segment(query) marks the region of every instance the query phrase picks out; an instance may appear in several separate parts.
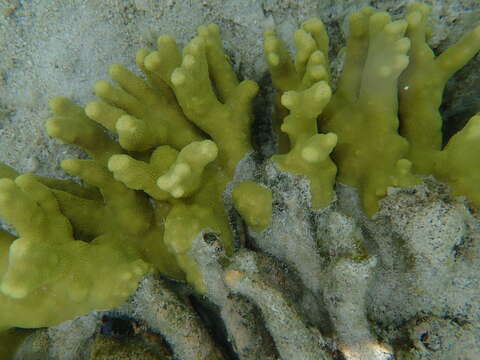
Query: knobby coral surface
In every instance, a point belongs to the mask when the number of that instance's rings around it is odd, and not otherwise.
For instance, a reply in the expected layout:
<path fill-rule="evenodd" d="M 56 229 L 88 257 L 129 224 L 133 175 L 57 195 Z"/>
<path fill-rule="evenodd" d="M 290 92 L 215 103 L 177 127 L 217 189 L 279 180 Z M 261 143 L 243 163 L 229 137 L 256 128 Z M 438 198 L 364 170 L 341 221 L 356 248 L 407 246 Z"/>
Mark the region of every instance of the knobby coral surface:
<path fill-rule="evenodd" d="M 197 36 L 181 50 L 171 36 L 159 36 L 157 50 L 140 49 L 135 56 L 143 78 L 117 63 L 107 71 L 115 84 L 100 80 L 93 89 L 100 100 L 81 107 L 66 98 L 53 98 L 49 104 L 54 115 L 45 123 L 48 135 L 82 148 L 91 156 L 91 160 L 67 159 L 60 164 L 67 173 L 80 179 L 80 183 L 22 174 L 0 163 L 0 214 L 14 232 L 0 231 L 0 330 L 5 330 L 0 342 L 13 343 L 22 328 L 50 327 L 27 337 L 16 357 L 73 358 L 244 359 L 446 359 L 479 357 L 479 223 L 475 210 L 480 204 L 480 115 L 475 116 L 442 148 L 440 105 L 445 82 L 480 50 L 480 26 L 436 57 L 427 42 L 429 7 L 415 2 L 402 19 L 393 21 L 388 14 L 368 7 L 351 14 L 343 68 L 337 80 L 333 78 L 327 32 L 320 19 L 309 19 L 293 34 L 297 52 L 292 56 L 273 29 L 265 31 L 265 56 L 276 92 L 272 135 L 278 136 L 278 153 L 266 160 L 256 155 L 251 142 L 252 102 L 258 91 L 256 82 L 238 79 L 222 47 L 217 25 L 200 26 Z"/>

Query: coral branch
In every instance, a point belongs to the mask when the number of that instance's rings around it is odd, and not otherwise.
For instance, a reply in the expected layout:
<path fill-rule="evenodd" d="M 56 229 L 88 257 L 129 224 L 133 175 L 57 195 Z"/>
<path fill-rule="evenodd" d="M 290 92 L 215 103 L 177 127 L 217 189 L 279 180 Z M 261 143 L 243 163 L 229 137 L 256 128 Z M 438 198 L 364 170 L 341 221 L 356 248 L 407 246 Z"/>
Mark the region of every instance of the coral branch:
<path fill-rule="evenodd" d="M 317 329 L 305 326 L 299 315 L 294 308 L 283 296 L 279 291 L 265 282 L 256 274 L 254 269 L 245 270 L 250 262 L 247 257 L 243 269 L 230 268 L 225 273 L 224 278 L 226 283 L 231 290 L 241 294 L 252 300 L 261 310 L 268 329 L 273 337 L 278 350 L 282 358 L 295 360 L 300 359 L 333 359 L 323 347 L 323 340 Z"/>
<path fill-rule="evenodd" d="M 147 277 L 142 282 L 134 300 L 137 307 L 135 311 L 138 316 L 149 324 L 153 330 L 157 331 L 163 334 L 167 340 L 172 346 L 177 357 L 183 360 L 219 360 L 224 358 L 214 344 L 208 333 L 191 307 L 184 302 L 180 300 L 176 294 L 170 290 L 162 280 L 151 277 Z"/>

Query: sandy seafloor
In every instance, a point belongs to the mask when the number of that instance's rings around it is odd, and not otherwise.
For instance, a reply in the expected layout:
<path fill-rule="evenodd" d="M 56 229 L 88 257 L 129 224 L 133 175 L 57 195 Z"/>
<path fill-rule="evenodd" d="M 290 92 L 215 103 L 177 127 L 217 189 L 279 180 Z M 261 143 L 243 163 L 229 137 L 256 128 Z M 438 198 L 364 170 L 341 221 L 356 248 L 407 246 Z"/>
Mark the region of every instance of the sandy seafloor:
<path fill-rule="evenodd" d="M 81 105 L 94 99 L 92 88 L 96 80 L 107 78 L 106 73 L 109 63 L 118 62 L 134 70 L 134 53 L 141 47 L 153 48 L 158 35 L 164 33 L 173 35 L 181 45 L 193 37 L 198 26 L 205 23 L 214 22 L 220 26 L 226 49 L 241 76 L 258 81 L 262 87 L 269 87 L 266 65 L 263 58 L 262 35 L 265 28 L 275 26 L 280 34 L 291 44 L 292 33 L 303 20 L 317 15 L 326 23 L 331 39 L 332 56 L 344 45 L 344 35 L 347 30 L 346 16 L 363 5 L 370 4 L 398 16 L 404 11 L 407 1 L 391 0 L 378 1 L 336 0 L 146 0 L 0 0 L 0 160 L 23 172 L 34 171 L 43 175 L 64 176 L 58 164 L 61 159 L 78 155 L 80 151 L 49 138 L 44 131 L 43 123 L 51 114 L 47 105 L 50 98 L 61 95 L 70 97 Z M 434 5 L 432 19 L 434 24 L 431 42 L 440 49 L 458 39 L 463 31 L 480 22 L 480 0 L 436 0 L 429 2 Z M 480 62 L 478 55 L 452 82 L 445 96 L 448 104 L 444 107 L 448 118 L 459 124 L 480 109 L 477 100 L 480 93 L 478 82 Z"/>

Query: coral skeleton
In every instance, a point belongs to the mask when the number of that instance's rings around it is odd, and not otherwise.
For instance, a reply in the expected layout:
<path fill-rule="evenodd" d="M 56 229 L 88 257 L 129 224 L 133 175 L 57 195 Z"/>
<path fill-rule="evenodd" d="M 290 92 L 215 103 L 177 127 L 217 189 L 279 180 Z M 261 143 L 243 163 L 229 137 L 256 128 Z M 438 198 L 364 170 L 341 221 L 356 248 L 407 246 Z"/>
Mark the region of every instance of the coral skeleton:
<path fill-rule="evenodd" d="M 480 255 L 480 165 L 480 115 L 476 115 L 442 147 L 442 119 L 439 109 L 446 82 L 480 50 L 480 25 L 465 35 L 457 43 L 436 57 L 427 42 L 429 6 L 412 2 L 402 20 L 392 20 L 388 13 L 366 7 L 351 14 L 343 67 L 337 79 L 329 53 L 329 41 L 324 24 L 316 17 L 303 23 L 293 35 L 296 51 L 292 56 L 273 28 L 265 32 L 264 51 L 275 93 L 271 135 L 278 137 L 278 152 L 262 159 L 252 144 L 253 101 L 260 87 L 252 80 L 239 80 L 223 48 L 218 25 L 204 25 L 182 50 L 171 36 L 159 36 L 157 50 L 139 49 L 135 58 L 143 77 L 116 63 L 107 70 L 114 84 L 103 80 L 93 86 L 99 100 L 82 107 L 61 96 L 49 101 L 53 116 L 45 122 L 47 135 L 87 151 L 90 160 L 65 159 L 60 166 L 79 181 L 51 179 L 32 174 L 22 174 L 0 163 L 0 215 L 11 231 L 0 230 L 0 342 L 5 358 L 74 359 L 130 358 L 196 360 L 236 359 L 247 360 L 356 360 L 480 358 L 480 265 L 474 262 Z M 43 328 L 29 333 L 22 329 Z"/>

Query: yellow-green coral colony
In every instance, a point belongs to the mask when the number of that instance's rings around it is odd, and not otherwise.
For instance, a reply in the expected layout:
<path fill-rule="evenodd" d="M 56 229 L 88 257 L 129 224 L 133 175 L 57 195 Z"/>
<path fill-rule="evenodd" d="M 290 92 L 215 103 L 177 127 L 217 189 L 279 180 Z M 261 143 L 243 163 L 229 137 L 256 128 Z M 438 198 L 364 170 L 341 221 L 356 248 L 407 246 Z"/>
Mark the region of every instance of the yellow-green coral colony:
<path fill-rule="evenodd" d="M 65 98 L 55 98 L 49 103 L 54 115 L 46 124 L 47 133 L 63 142 L 79 146 L 88 152 L 92 160 L 67 159 L 60 164 L 66 172 L 80 178 L 86 184 L 44 178 L 30 174 L 21 175 L 0 163 L 0 216 L 16 229 L 18 237 L 0 230 L 0 328 L 51 326 L 92 310 L 116 307 L 135 291 L 139 279 L 147 272 L 155 269 L 170 277 L 188 280 L 200 293 L 206 290 L 202 275 L 189 250 L 194 239 L 204 230 L 217 233 L 229 255 L 233 252 L 233 237 L 223 202 L 224 190 L 233 179 L 237 163 L 253 150 L 250 140 L 252 101 L 259 89 L 254 82 L 238 80 L 221 45 L 218 26 L 208 25 L 199 28 L 198 35 L 180 51 L 173 38 L 163 35 L 158 40 L 158 50 L 138 50 L 136 61 L 146 80 L 117 63 L 109 67 L 109 74 L 116 85 L 100 80 L 93 89 L 100 100 L 82 108 Z M 344 67 L 333 92 L 326 30 L 319 19 L 308 20 L 293 34 L 297 50 L 293 61 L 281 39 L 271 29 L 265 33 L 265 55 L 277 93 L 276 116 L 280 133 L 280 152 L 271 159 L 283 171 L 302 176 L 309 180 L 313 209 L 322 209 L 333 201 L 335 180 L 358 189 L 366 214 L 373 216 L 390 186 L 410 186 L 420 182 L 419 174 L 432 174 L 451 186 L 455 195 L 464 195 L 476 206 L 480 206 L 480 168 L 476 162 L 480 149 L 480 115 L 475 116 L 442 150 L 439 107 L 445 82 L 480 50 L 480 26 L 467 34 L 455 45 L 436 58 L 426 42 L 428 6 L 416 3 L 410 6 L 404 20 L 392 21 L 388 14 L 367 7 L 351 15 Z M 263 231 L 269 226 L 272 215 L 272 191 L 262 185 L 247 180 L 236 186 L 232 195 L 235 207 L 252 231 Z M 113 140 L 106 130 L 115 134 L 119 140 Z"/>
<path fill-rule="evenodd" d="M 451 185 L 456 195 L 466 195 L 475 206 L 479 206 L 480 187 L 477 180 L 480 169 L 472 158 L 464 152 L 460 159 L 460 147 L 475 133 L 475 118 L 441 150 L 441 117 L 439 111 L 442 94 L 446 81 L 480 50 L 480 26 L 467 34 L 455 45 L 436 58 L 426 41 L 428 5 L 415 3 L 409 7 L 405 20 L 392 21 L 388 14 L 366 7 L 350 16 L 350 32 L 347 43 L 345 64 L 337 83 L 336 90 L 332 95 L 326 90 L 322 100 L 305 99 L 314 87 L 329 79 L 327 37 L 323 24 L 317 19 L 306 21 L 294 35 L 297 53 L 293 62 L 282 41 L 270 30 L 265 35 L 265 52 L 274 85 L 282 95 L 276 114 L 284 114 L 287 107 L 291 114 L 283 118 L 280 129 L 288 135 L 291 146 L 286 155 L 276 156 L 277 164 L 286 171 L 305 175 L 310 181 L 314 206 L 321 207 L 332 200 L 332 193 L 322 202 L 315 201 L 328 193 L 324 186 L 316 186 L 315 181 L 333 182 L 334 164 L 329 166 L 329 171 L 312 171 L 313 164 L 303 169 L 299 168 L 306 158 L 298 152 L 299 141 L 294 138 L 294 131 L 298 132 L 300 121 L 295 121 L 296 131 L 290 123 L 293 116 L 304 121 L 317 118 L 310 113 L 317 105 L 319 129 L 336 135 L 336 146 L 332 137 L 330 146 L 319 142 L 315 145 L 319 153 L 333 150 L 332 157 L 338 169 L 337 180 L 359 189 L 365 212 L 371 216 L 378 212 L 379 202 L 386 195 L 388 186 L 411 186 L 419 181 L 415 174 L 432 174 Z M 310 136 L 317 133 L 315 121 L 310 121 Z M 304 114 L 295 115 L 295 104 Z M 471 147 L 470 154 L 477 154 Z M 455 168 L 459 160 L 463 164 Z M 293 159 L 286 163 L 288 157 Z"/>

